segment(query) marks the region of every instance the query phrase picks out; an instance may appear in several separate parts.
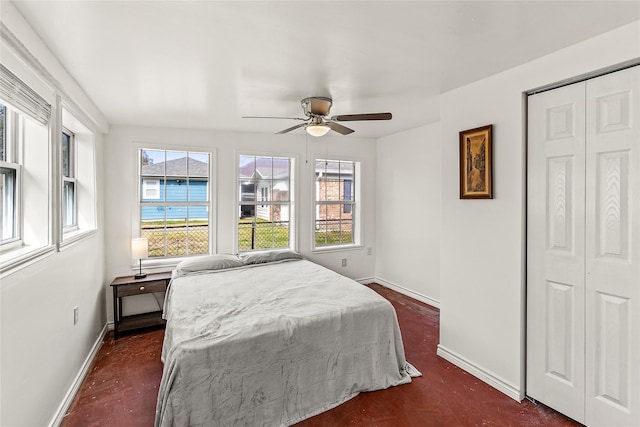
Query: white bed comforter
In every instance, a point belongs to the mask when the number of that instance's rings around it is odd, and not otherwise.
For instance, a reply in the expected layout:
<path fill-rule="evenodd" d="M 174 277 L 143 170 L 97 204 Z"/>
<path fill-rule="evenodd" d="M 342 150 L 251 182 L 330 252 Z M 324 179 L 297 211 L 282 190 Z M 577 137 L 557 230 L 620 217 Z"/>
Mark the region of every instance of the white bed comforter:
<path fill-rule="evenodd" d="M 309 261 L 297 260 L 173 278 L 165 302 L 166 332 L 162 355 L 164 369 L 157 402 L 155 426 L 281 426 L 290 425 L 336 406 L 364 391 L 371 391 L 411 382 L 411 376 L 420 376 L 419 372 L 405 361 L 404 349 L 395 311 L 390 303 L 365 286 Z"/>

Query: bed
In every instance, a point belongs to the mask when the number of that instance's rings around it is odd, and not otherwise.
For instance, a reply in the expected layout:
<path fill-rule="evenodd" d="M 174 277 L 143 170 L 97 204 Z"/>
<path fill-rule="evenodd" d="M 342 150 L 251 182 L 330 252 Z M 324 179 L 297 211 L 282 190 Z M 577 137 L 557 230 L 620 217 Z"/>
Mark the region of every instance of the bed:
<path fill-rule="evenodd" d="M 167 323 L 162 353 L 164 368 L 158 396 L 155 426 L 287 426 L 332 408 L 352 398 L 361 392 L 377 390 L 411 382 L 411 377 L 421 374 L 405 360 L 404 349 L 395 311 L 390 303 L 367 287 L 323 267 L 303 259 L 294 251 L 269 251 L 249 254 L 245 256 L 221 255 L 199 258 L 175 269 L 165 300 L 164 315 Z"/>

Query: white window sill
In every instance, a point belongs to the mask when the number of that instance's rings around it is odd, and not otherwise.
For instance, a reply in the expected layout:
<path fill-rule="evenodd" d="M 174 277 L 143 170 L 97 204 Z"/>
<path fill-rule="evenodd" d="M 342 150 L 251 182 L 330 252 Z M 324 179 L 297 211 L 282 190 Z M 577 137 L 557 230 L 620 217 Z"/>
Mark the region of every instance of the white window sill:
<path fill-rule="evenodd" d="M 52 245 L 48 245 L 35 248 L 31 246 L 25 246 L 0 254 L 0 278 L 6 277 L 54 253 L 56 248 Z"/>
<path fill-rule="evenodd" d="M 178 263 L 185 259 L 187 259 L 190 257 L 173 257 L 169 258 L 151 258 L 142 260 L 142 268 L 143 272 L 150 270 L 156 270 L 161 269 L 165 271 L 175 269 Z M 131 269 L 137 274 L 140 269 L 140 265 L 137 259 L 134 264 L 131 265 Z"/>
<path fill-rule="evenodd" d="M 90 237 L 96 234 L 98 230 L 94 228 L 95 229 L 78 229 L 63 234 L 63 239 L 59 246 L 61 250 L 80 241 Z"/>
<path fill-rule="evenodd" d="M 312 251 L 314 253 L 319 253 L 338 252 L 343 251 L 360 250 L 364 249 L 364 245 L 360 244 L 344 244 L 340 245 L 335 245 L 315 247 Z"/>

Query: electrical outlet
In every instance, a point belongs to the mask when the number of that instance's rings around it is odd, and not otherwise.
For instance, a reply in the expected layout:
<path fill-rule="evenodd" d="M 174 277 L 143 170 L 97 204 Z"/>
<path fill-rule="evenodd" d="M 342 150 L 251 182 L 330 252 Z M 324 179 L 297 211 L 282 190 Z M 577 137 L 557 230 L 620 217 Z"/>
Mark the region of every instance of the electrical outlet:
<path fill-rule="evenodd" d="M 366 252 L 368 256 L 372 255 L 372 249 L 371 247 L 367 247 Z"/>
<path fill-rule="evenodd" d="M 344 258 L 340 261 L 342 262 L 342 267 L 346 267 L 347 265 L 347 260 L 348 259 Z"/>
<path fill-rule="evenodd" d="M 79 319 L 78 316 L 78 306 L 75 306 L 73 309 L 73 319 L 74 323 L 72 324 L 76 325 L 77 324 Z"/>

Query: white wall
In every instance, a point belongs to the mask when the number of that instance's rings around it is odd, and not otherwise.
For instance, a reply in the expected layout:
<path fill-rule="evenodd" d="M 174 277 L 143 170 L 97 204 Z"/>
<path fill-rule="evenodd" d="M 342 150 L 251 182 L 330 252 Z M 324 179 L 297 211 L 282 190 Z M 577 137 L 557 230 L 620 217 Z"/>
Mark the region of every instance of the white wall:
<path fill-rule="evenodd" d="M 214 174 L 213 183 L 216 195 L 215 204 L 216 243 L 218 253 L 230 253 L 234 251 L 235 227 L 237 212 L 235 172 L 238 153 L 252 153 L 260 155 L 289 156 L 297 159 L 296 197 L 298 210 L 296 216 L 300 233 L 297 239 L 297 249 L 310 259 L 355 279 L 364 279 L 374 277 L 374 255 L 367 255 L 366 249 L 375 245 L 375 170 L 376 142 L 371 139 L 345 138 L 335 136 L 318 138 L 307 137 L 302 133 L 283 135 L 252 133 L 236 133 L 215 131 L 123 126 L 112 126 L 107 139 L 105 158 L 106 166 L 105 184 L 107 277 L 109 282 L 115 277 L 132 274 L 135 261 L 130 258 L 130 244 L 132 236 L 136 233 L 137 187 L 137 147 L 214 151 Z M 312 252 L 314 179 L 313 158 L 324 158 L 361 160 L 363 189 L 362 201 L 363 247 L 347 250 L 323 253 Z M 124 304 L 125 314 L 157 309 L 157 301 L 148 295 L 127 298 Z M 112 322 L 112 301 L 108 298 L 108 316 Z M 347 258 L 347 267 L 341 267 L 341 258 Z M 155 269 L 169 271 L 170 266 Z"/>
<path fill-rule="evenodd" d="M 440 287 L 441 315 L 439 354 L 464 367 L 515 398 L 521 398 L 524 392 L 525 290 L 525 173 L 525 91 L 640 57 L 640 21 L 631 24 L 494 76 L 441 95 L 442 168 L 441 279 Z M 458 139 L 460 131 L 488 124 L 494 124 L 494 200 L 459 200 Z"/>
<path fill-rule="evenodd" d="M 104 235 L 102 231 L 102 199 L 98 196 L 97 204 L 98 218 L 98 232 L 85 239 L 67 245 L 60 252 L 52 251 L 29 265 L 2 278 L 0 283 L 0 426 L 46 426 L 53 420 L 105 325 L 104 258 Z M 103 140 L 101 135 L 106 122 L 99 112 L 11 4 L 2 1 L 2 22 L 21 44 L 14 53 L 10 40 L 2 39 L 2 62 L 11 61 L 12 70 L 30 85 L 40 79 L 48 84 L 52 91 L 75 103 L 83 113 L 92 118 L 93 122 L 87 124 L 96 135 L 95 142 L 97 165 L 98 195 L 102 194 L 102 159 Z M 77 305 L 79 309 L 79 323 L 73 325 L 73 309 Z M 42 213 L 42 223 L 50 221 L 46 208 Z M 46 68 L 51 77 L 36 77 Z"/>
<path fill-rule="evenodd" d="M 379 139 L 377 143 L 376 192 L 376 262 L 375 275 L 378 282 L 401 291 L 438 308 L 440 296 L 440 236 L 441 210 L 440 123 L 435 123 Z"/>

